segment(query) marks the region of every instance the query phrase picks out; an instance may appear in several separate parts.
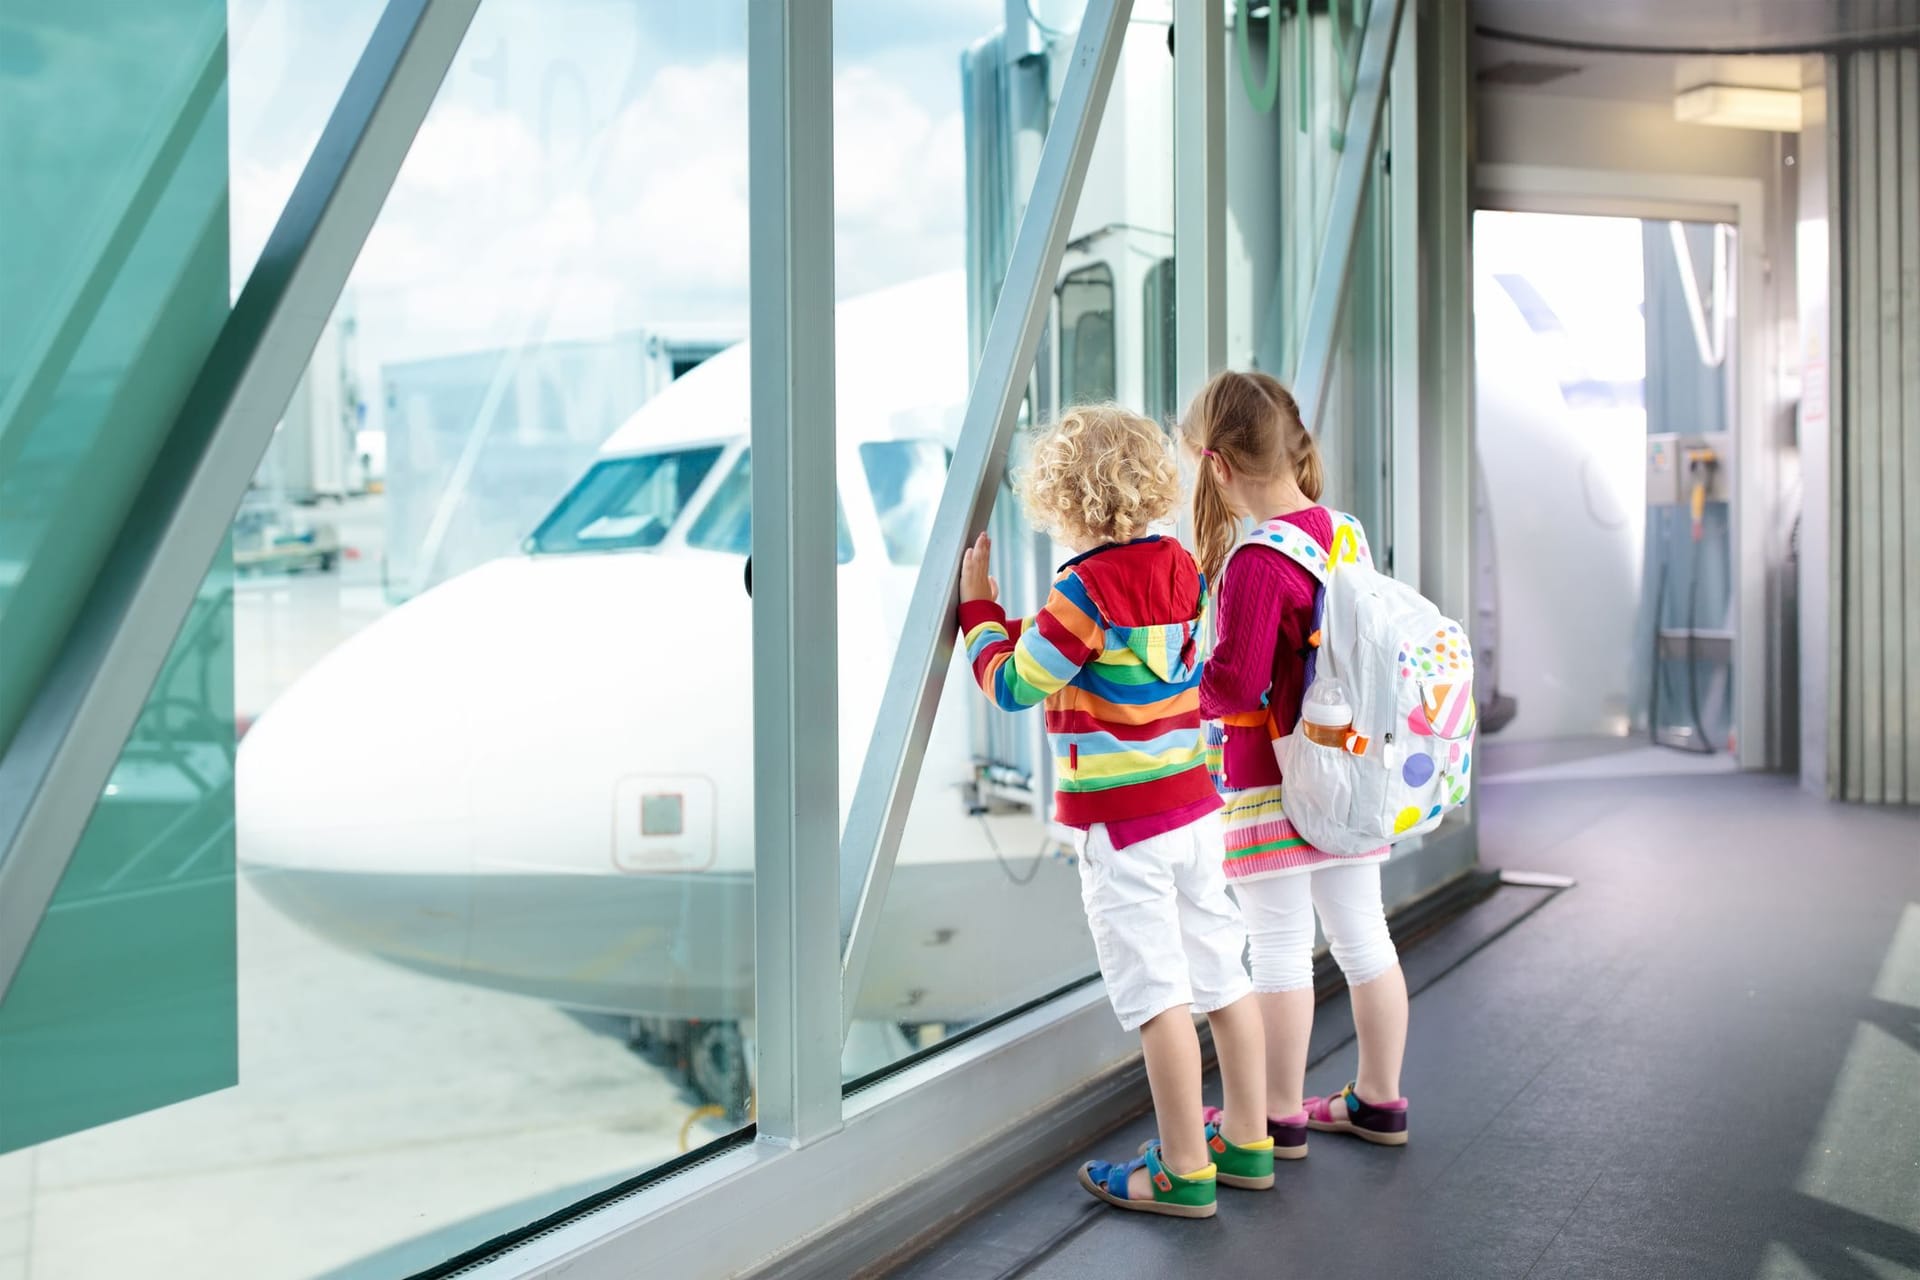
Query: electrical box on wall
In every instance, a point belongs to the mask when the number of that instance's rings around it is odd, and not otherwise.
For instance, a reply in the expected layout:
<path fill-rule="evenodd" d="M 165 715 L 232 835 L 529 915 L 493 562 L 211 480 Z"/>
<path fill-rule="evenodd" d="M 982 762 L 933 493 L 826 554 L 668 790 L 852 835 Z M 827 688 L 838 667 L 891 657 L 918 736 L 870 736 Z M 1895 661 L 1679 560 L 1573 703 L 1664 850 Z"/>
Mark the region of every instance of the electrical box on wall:
<path fill-rule="evenodd" d="M 1689 504 L 1695 483 L 1705 483 L 1705 502 L 1728 503 L 1731 495 L 1730 437 L 1725 431 L 1693 434 L 1654 434 L 1647 437 L 1646 466 L 1646 499 L 1649 506 L 1670 506 Z"/>

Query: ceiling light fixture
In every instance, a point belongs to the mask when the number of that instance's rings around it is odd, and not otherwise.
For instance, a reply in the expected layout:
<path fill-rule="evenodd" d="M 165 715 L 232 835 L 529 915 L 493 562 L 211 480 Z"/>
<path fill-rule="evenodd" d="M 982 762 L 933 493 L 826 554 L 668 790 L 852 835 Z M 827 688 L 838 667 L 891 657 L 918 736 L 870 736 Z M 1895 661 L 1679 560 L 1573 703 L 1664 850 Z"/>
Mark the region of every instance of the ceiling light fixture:
<path fill-rule="evenodd" d="M 1798 91 L 1708 83 L 1676 94 L 1673 114 L 1678 122 L 1779 132 L 1798 132 L 1802 126 L 1801 95 Z"/>

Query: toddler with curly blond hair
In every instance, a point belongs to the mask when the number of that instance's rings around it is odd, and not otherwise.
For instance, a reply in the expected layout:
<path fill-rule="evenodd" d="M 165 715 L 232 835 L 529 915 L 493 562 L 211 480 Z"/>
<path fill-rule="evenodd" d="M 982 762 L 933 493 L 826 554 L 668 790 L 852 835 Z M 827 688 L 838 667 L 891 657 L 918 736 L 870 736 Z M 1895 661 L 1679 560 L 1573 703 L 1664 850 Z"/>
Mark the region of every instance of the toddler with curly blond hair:
<path fill-rule="evenodd" d="M 998 707 L 1012 712 L 1043 703 L 1057 774 L 1056 818 L 1075 831 L 1084 906 L 1110 1000 L 1125 1029 L 1140 1031 L 1161 1137 L 1133 1161 L 1088 1163 L 1078 1175 L 1089 1192 L 1120 1209 L 1205 1218 L 1216 1212 L 1216 1183 L 1258 1189 L 1273 1185 L 1273 1143 L 1262 1120 L 1265 1094 L 1263 1031 L 1242 958 L 1246 935 L 1222 874 L 1221 802 L 1208 772 L 1201 734 L 1199 641 L 1206 585 L 1191 555 L 1175 540 L 1150 531 L 1180 500 L 1179 477 L 1170 443 L 1156 424 L 1115 405 L 1076 407 L 1037 434 L 1020 488 L 1031 519 L 1075 553 L 1058 571 L 1047 603 L 1031 620 L 1007 620 L 988 570 L 990 542 L 983 532 L 962 560 L 959 622 L 976 679 Z M 1226 1130 L 1202 1120 L 1200 1051 L 1191 1013 L 1196 1009 L 1210 1018 L 1226 1091 Z M 1242 1115 L 1254 1121 L 1245 1133 L 1233 1128 Z"/>

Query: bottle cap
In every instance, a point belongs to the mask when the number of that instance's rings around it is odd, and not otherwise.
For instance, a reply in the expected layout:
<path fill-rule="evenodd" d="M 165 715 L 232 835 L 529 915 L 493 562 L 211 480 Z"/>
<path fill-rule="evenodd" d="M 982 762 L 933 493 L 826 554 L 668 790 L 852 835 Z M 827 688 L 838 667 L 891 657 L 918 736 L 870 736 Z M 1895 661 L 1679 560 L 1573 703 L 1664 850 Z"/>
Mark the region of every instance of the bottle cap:
<path fill-rule="evenodd" d="M 1303 697 L 1302 718 L 1314 724 L 1332 727 L 1349 726 L 1353 720 L 1353 713 L 1343 686 L 1337 679 L 1315 679 Z"/>

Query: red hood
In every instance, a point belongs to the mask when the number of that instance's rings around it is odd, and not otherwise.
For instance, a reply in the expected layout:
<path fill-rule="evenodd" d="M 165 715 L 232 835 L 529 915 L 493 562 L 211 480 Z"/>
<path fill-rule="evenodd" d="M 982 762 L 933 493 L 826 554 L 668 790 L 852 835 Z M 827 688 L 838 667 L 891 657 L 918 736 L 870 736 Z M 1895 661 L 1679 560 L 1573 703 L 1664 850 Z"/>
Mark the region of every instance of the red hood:
<path fill-rule="evenodd" d="M 1069 563 L 1110 625 L 1121 627 L 1151 627 L 1195 622 L 1201 610 L 1201 579 L 1196 563 L 1184 547 L 1173 538 L 1155 537 L 1099 549 Z"/>

